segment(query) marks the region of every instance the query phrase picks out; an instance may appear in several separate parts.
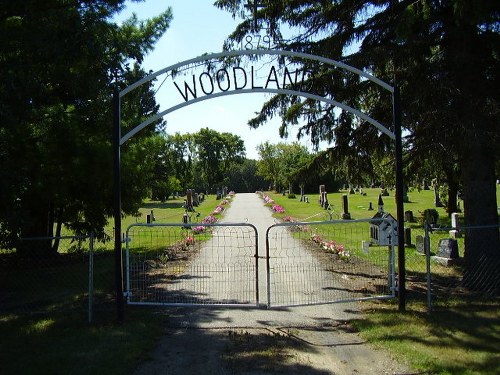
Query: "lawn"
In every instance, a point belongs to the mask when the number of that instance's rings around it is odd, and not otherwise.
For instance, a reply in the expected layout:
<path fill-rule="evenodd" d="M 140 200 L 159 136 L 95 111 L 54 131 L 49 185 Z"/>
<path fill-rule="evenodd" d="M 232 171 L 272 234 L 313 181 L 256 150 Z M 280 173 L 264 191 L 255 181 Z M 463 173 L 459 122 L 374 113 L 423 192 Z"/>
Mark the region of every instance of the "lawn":
<path fill-rule="evenodd" d="M 471 298 L 466 295 L 441 296 L 442 298 L 432 311 L 428 311 L 424 294 L 410 289 L 405 313 L 399 313 L 397 301 L 365 301 L 359 304 L 365 313 L 362 318 L 352 322 L 361 335 L 374 345 L 387 349 L 398 358 L 407 363 L 419 373 L 432 374 L 491 375 L 500 373 L 500 301 L 498 297 Z M 334 220 L 339 218 L 342 213 L 342 196 L 345 192 L 327 194 L 333 210 L 323 210 L 319 204 L 319 195 L 310 195 L 307 203 L 278 194 L 270 194 L 274 201 L 285 208 L 285 212 L 273 215 L 280 219 L 286 216 L 290 216 L 299 221 L 326 220 L 331 216 Z M 374 212 L 367 209 L 372 201 L 372 206 L 376 211 L 379 189 L 365 189 L 366 196 L 358 194 L 349 194 L 349 212 L 354 220 L 373 217 Z M 426 208 L 433 208 L 433 191 L 411 191 L 409 194 L 410 202 L 405 204 L 405 210 L 412 210 L 417 218 Z M 407 256 L 407 269 L 409 274 L 421 272 L 425 269 L 425 257 L 417 258 L 411 248 L 406 250 Z M 460 272 L 460 268 L 433 265 L 433 276 L 436 272 L 444 279 L 454 277 Z M 384 210 L 396 217 L 396 207 L 393 194 L 389 197 L 384 197 Z M 450 227 L 450 221 L 443 208 L 437 208 L 439 215 L 439 225 Z M 420 222 L 406 224 L 412 228 L 412 236 L 424 233 Z M 449 236 L 447 231 L 434 233 L 431 241 L 436 242 L 440 238 Z M 459 239 L 459 248 L 463 250 L 463 239 Z M 497 186 L 497 196 L 500 196 L 500 188 Z M 361 241 L 361 237 L 355 241 Z"/>
<path fill-rule="evenodd" d="M 95 246 L 94 269 L 94 299 L 92 324 L 88 322 L 88 252 L 74 249 L 70 240 L 61 241 L 59 257 L 52 259 L 43 259 L 42 264 L 35 259 L 18 258 L 12 251 L 0 250 L 0 352 L 1 374 L 90 374 L 95 373 L 118 374 L 132 373 L 136 365 L 146 357 L 161 335 L 166 324 L 166 317 L 155 310 L 127 307 L 124 322 L 116 322 L 116 308 L 113 297 L 114 277 L 113 241 L 103 244 L 98 242 Z M 124 232 L 130 225 L 146 222 L 146 215 L 153 211 L 157 222 L 167 222 L 182 223 L 184 211 L 182 198 L 163 202 L 145 202 L 138 217 L 125 217 L 122 226 Z M 195 209 L 200 215 L 192 214 L 191 221 L 195 223 L 211 213 L 221 201 L 211 195 Z M 182 236 L 182 227 L 173 227 L 172 243 Z M 113 225 L 112 221 L 105 232 L 112 234 Z M 205 234 L 197 238 L 206 238 Z"/>
<path fill-rule="evenodd" d="M 71 279 L 84 279 L 85 267 L 72 266 L 64 271 L 68 295 L 60 295 L 62 302 L 52 301 L 45 313 L 30 314 L 11 312 L 0 312 L 0 358 L 3 373 L 42 374 L 65 373 L 77 374 L 98 373 L 116 374 L 131 373 L 137 364 L 146 357 L 161 335 L 167 319 L 153 310 L 127 307 L 124 323 L 115 322 L 116 315 L 113 301 L 108 296 L 113 284 L 112 259 L 106 256 L 106 247 L 112 248 L 112 244 L 98 249 L 102 258 L 96 266 L 96 279 L 102 281 L 96 285 L 99 301 L 92 325 L 87 322 L 85 288 Z M 410 292 L 406 313 L 398 313 L 397 301 L 364 302 L 359 305 L 366 314 L 352 323 L 369 342 L 388 349 L 401 360 L 409 364 L 419 373 L 436 374 L 500 374 L 500 303 L 498 299 L 469 299 L 456 296 L 442 301 L 429 313 L 423 295 Z M 330 212 L 318 205 L 318 195 L 310 195 L 307 203 L 278 194 L 271 194 L 274 199 L 285 208 L 286 213 L 274 215 L 280 218 L 289 214 L 298 220 L 318 220 L 337 219 L 342 212 L 342 193 L 329 193 L 328 198 L 333 208 Z M 182 207 L 183 199 L 165 202 L 146 202 L 141 209 L 142 217 L 125 217 L 122 227 L 125 231 L 130 224 L 147 222 L 145 216 L 153 209 L 157 222 L 181 222 L 184 211 Z M 379 189 L 365 189 L 366 197 L 359 194 L 349 195 L 349 211 L 353 219 L 371 218 L 375 211 L 368 211 L 369 203 L 376 209 Z M 433 193 L 429 191 L 410 191 L 410 203 L 405 203 L 405 210 L 412 210 L 417 218 L 424 209 L 433 207 Z M 218 203 L 214 196 L 210 196 L 197 209 L 200 213 L 200 219 L 211 213 Z M 392 191 L 391 196 L 383 198 L 385 211 L 395 214 L 394 196 Z M 40 285 L 31 283 L 40 299 L 51 293 Z M 438 208 L 441 225 L 449 226 L 449 219 L 442 208 Z M 3 287 L 14 280 L 3 271 L 0 280 Z M 423 233 L 419 223 L 412 223 L 412 235 Z M 47 280 L 52 274 L 41 270 L 37 279 Z M 80 306 L 82 309 L 68 310 L 67 306 Z M 31 289 L 29 282 L 23 290 Z M 26 275 L 34 274 L 27 268 Z"/>
<path fill-rule="evenodd" d="M 131 374 L 138 362 L 148 355 L 150 349 L 162 334 L 167 319 L 149 310 L 127 309 L 127 320 L 121 324 L 114 322 L 115 310 L 109 310 L 99 315 L 99 320 L 89 325 L 80 313 L 57 313 L 30 315 L 0 314 L 0 330 L 2 338 L 0 342 L 0 361 L 3 374 L 118 374 Z"/>

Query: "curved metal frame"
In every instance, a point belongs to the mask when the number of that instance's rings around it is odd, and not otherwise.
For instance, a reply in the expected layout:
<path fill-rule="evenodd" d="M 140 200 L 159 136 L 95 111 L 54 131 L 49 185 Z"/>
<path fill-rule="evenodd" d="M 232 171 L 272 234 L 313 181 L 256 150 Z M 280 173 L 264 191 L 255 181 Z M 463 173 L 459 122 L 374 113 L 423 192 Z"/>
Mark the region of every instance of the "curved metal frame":
<path fill-rule="evenodd" d="M 121 191 L 120 160 L 120 146 L 138 132 L 153 122 L 178 109 L 202 101 L 222 96 L 257 92 L 296 95 L 301 96 L 335 105 L 369 122 L 395 141 L 397 218 L 398 222 L 398 283 L 399 311 L 405 311 L 405 271 L 404 248 L 404 224 L 402 157 L 401 120 L 398 88 L 394 87 L 379 79 L 363 71 L 338 61 L 319 56 L 290 51 L 253 49 L 251 50 L 239 50 L 208 54 L 174 64 L 145 77 L 121 91 L 115 91 L 113 96 L 114 108 L 113 144 L 114 154 L 114 210 L 115 232 L 115 278 L 118 320 L 123 320 L 124 312 L 123 279 L 123 264 L 121 229 Z M 256 56 L 269 55 L 299 58 L 325 63 L 349 71 L 367 79 L 391 93 L 393 100 L 393 112 L 394 132 L 360 111 L 333 100 L 309 93 L 285 89 L 267 89 L 263 88 L 243 89 L 212 94 L 191 100 L 172 107 L 146 120 L 122 137 L 120 125 L 121 110 L 120 106 L 121 98 L 143 84 L 150 81 L 163 74 L 194 63 L 227 57 L 246 56 Z"/>

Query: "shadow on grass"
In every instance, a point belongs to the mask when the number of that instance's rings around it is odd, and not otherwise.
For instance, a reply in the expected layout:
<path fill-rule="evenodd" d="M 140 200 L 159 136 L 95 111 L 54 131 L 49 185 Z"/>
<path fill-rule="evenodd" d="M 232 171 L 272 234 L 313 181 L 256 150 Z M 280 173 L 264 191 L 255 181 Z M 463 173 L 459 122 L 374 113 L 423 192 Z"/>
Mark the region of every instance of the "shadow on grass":
<path fill-rule="evenodd" d="M 135 366 L 151 349 L 161 335 L 165 319 L 151 316 L 151 312 L 143 311 L 138 314 L 130 311 L 126 323 L 121 324 L 115 323 L 116 315 L 111 305 L 106 309 L 101 309 L 96 323 L 88 324 L 85 315 L 80 312 L 70 312 L 28 315 L 4 314 L 0 316 L 0 333 L 2 337 L 0 344 L 0 360 L 2 364 L 2 374 L 102 374 L 122 374 L 131 373 Z"/>
<path fill-rule="evenodd" d="M 498 298 L 480 301 L 476 298 L 472 299 L 449 300 L 427 313 L 424 300 L 417 294 L 410 294 L 407 312 L 402 314 L 397 312 L 397 306 L 388 307 L 385 303 L 369 303 L 369 313 L 354 323 L 363 335 L 370 341 L 386 347 L 406 358 L 415 369 L 432 374 L 468 374 L 495 375 L 500 373 L 500 354 L 498 349 L 500 345 L 500 302 Z"/>
<path fill-rule="evenodd" d="M 168 202 L 170 201 L 163 202 L 159 202 L 155 201 L 153 202 L 144 202 L 141 206 L 141 208 L 148 209 L 178 209 L 183 207 L 183 202 L 176 201 Z"/>

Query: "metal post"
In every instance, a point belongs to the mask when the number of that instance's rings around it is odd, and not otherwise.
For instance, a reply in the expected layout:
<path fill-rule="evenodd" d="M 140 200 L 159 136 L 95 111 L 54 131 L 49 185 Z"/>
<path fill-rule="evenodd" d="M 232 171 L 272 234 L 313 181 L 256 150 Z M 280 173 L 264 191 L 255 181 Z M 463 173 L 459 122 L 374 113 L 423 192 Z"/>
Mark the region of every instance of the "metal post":
<path fill-rule="evenodd" d="M 88 281 L 88 318 L 88 322 L 91 323 L 93 316 L 93 296 L 94 284 L 93 286 L 94 278 L 94 254 L 93 250 L 94 244 L 94 235 L 92 232 L 88 240 L 90 240 L 89 247 L 89 258 Z"/>
<path fill-rule="evenodd" d="M 121 137 L 120 120 L 120 99 L 118 90 L 116 88 L 113 93 L 113 153 L 114 157 L 113 164 L 113 177 L 114 217 L 114 236 L 115 242 L 114 246 L 115 268 L 115 286 L 117 313 L 117 317 L 118 321 L 123 321 L 124 315 L 123 277 L 122 256 L 121 225 L 121 187 L 120 164 L 120 141 Z"/>
<path fill-rule="evenodd" d="M 400 97 L 399 87 L 395 86 L 393 96 L 393 114 L 394 122 L 395 144 L 396 180 L 396 201 L 397 209 L 398 231 L 398 291 L 399 311 L 403 313 L 406 309 L 406 291 L 405 280 L 406 276 L 405 263 L 404 223 L 404 200 L 403 161 L 401 118 Z"/>
<path fill-rule="evenodd" d="M 424 251 L 426 258 L 426 262 L 427 284 L 427 304 L 428 311 L 429 313 L 432 309 L 432 302 L 431 297 L 432 293 L 431 286 L 431 274 L 430 251 L 430 243 L 429 226 L 427 222 L 425 222 L 424 225 L 425 230 L 424 241 Z"/>

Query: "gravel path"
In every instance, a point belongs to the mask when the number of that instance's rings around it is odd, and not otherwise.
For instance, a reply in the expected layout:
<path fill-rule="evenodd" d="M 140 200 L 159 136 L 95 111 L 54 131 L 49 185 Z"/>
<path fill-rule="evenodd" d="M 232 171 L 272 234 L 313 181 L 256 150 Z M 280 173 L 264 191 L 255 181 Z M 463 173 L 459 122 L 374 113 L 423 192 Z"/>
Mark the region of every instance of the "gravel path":
<path fill-rule="evenodd" d="M 282 308 L 270 310 L 257 308 L 229 307 L 208 307 L 168 308 L 161 311 L 169 315 L 169 326 L 165 328 L 165 334 L 148 360 L 139 367 L 134 374 L 247 374 L 251 375 L 264 374 L 405 374 L 409 373 L 406 367 L 396 362 L 385 353 L 371 349 L 350 327 L 347 321 L 359 318 L 360 312 L 355 302 L 324 305 Z M 259 248 L 264 250 L 266 229 L 275 223 L 269 210 L 257 194 L 236 194 L 224 217 L 224 222 L 246 222 L 255 226 L 259 234 Z M 261 261 L 259 277 L 265 277 L 265 264 Z M 259 294 L 265 297 L 265 289 L 261 289 Z"/>

